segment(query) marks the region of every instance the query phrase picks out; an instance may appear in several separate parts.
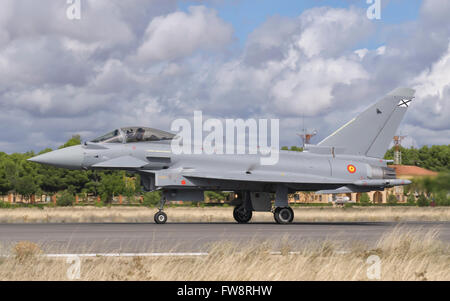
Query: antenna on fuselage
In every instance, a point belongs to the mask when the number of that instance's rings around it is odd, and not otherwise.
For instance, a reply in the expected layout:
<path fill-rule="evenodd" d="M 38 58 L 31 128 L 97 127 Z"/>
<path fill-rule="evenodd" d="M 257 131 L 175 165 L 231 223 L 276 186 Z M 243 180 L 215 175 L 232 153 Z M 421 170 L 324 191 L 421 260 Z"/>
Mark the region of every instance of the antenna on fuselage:
<path fill-rule="evenodd" d="M 302 117 L 303 121 L 302 132 L 296 134 L 303 139 L 302 140 L 303 145 L 302 146 L 304 150 L 306 144 L 310 144 L 310 142 L 311 138 L 318 134 L 316 129 L 309 129 L 305 128 L 305 124 L 304 115 Z"/>

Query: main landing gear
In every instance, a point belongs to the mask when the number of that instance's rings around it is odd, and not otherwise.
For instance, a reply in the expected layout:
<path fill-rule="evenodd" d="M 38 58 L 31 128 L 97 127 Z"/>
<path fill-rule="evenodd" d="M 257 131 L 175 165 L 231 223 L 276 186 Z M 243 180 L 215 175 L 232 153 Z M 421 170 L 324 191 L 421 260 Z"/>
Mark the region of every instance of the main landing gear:
<path fill-rule="evenodd" d="M 294 213 L 291 207 L 276 207 L 274 211 L 274 217 L 275 221 L 279 224 L 287 224 L 292 222 L 294 218 Z"/>
<path fill-rule="evenodd" d="M 251 220 L 252 216 L 252 212 L 251 210 L 247 210 L 243 204 L 242 205 L 235 207 L 233 211 L 233 216 L 236 221 L 241 224 L 243 223 L 247 223 Z"/>
<path fill-rule="evenodd" d="M 248 191 L 240 192 L 239 197 L 235 199 L 234 203 L 236 206 L 233 211 L 233 216 L 236 221 L 241 224 L 247 223 L 251 220 L 253 211 L 269 212 L 273 212 L 275 221 L 279 224 L 287 224 L 292 223 L 294 216 L 293 210 L 289 206 L 287 198 L 287 187 L 280 185 L 277 188 L 275 203 L 275 209 L 272 211 L 271 201 L 271 197 L 262 193 L 251 193 Z"/>
<path fill-rule="evenodd" d="M 167 214 L 163 212 L 163 208 L 166 201 L 165 197 L 163 196 L 160 201 L 160 207 L 158 212 L 154 215 L 154 219 L 155 223 L 160 224 L 165 224 L 167 221 Z"/>
<path fill-rule="evenodd" d="M 289 207 L 288 198 L 288 189 L 285 185 L 279 184 L 281 185 L 277 185 L 276 192 L 275 205 L 275 209 L 273 212 L 275 221 L 279 224 L 288 224 L 292 222 L 294 218 L 294 214 L 293 209 Z"/>
<path fill-rule="evenodd" d="M 238 200 L 238 205 L 234 208 L 233 212 L 233 216 L 236 221 L 241 224 L 247 223 L 251 220 L 252 216 L 252 213 L 253 209 L 250 196 L 250 192 L 242 192 Z"/>
<path fill-rule="evenodd" d="M 277 207 L 273 212 L 275 221 L 279 224 L 287 224 L 292 223 L 292 222 L 294 218 L 294 213 L 291 207 Z M 252 216 L 252 211 L 245 208 L 245 207 L 242 203 L 242 205 L 235 207 L 233 211 L 233 216 L 236 221 L 241 224 L 246 223 L 247 223 L 251 220 Z"/>

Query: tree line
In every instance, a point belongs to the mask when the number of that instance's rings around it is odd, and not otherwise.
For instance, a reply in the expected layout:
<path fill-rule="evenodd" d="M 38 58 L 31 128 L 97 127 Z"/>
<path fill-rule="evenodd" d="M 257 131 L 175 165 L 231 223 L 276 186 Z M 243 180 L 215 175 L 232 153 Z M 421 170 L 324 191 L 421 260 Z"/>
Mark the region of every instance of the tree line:
<path fill-rule="evenodd" d="M 439 172 L 450 172 L 450 145 L 434 145 L 430 147 L 424 146 L 418 149 L 413 147 L 409 148 L 400 147 L 401 156 L 403 165 L 412 165 L 417 166 L 434 171 Z M 394 147 L 387 151 L 384 158 L 388 160 L 394 160 Z"/>

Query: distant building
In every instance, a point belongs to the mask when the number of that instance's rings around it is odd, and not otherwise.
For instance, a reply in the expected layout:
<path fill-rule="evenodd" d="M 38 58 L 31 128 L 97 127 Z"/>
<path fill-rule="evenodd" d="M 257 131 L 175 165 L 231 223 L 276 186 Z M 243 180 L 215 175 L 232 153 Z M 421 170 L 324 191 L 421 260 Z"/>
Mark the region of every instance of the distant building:
<path fill-rule="evenodd" d="M 435 177 L 439 173 L 416 166 L 400 165 L 389 165 L 389 167 L 394 168 L 396 172 L 397 178 L 410 180 L 415 178 L 426 177 Z M 404 186 L 395 186 L 397 187 L 388 188 L 383 191 L 372 191 L 367 193 L 372 203 L 386 203 L 389 194 L 394 194 L 397 198 L 398 202 L 406 202 L 407 197 L 404 194 Z M 297 192 L 290 197 L 289 202 L 292 203 L 328 203 L 332 196 L 331 194 L 316 194 L 309 192 Z M 359 203 L 362 193 L 349 193 L 347 194 L 340 194 L 337 196 L 345 196 L 349 197 L 350 201 Z"/>

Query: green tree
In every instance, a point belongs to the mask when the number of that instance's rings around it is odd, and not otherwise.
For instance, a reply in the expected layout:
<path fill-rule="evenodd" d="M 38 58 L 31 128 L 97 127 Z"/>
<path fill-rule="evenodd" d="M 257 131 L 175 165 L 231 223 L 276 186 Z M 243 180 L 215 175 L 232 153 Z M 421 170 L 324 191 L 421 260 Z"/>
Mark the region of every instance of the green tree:
<path fill-rule="evenodd" d="M 292 151 L 302 152 L 303 150 L 303 148 L 301 147 L 295 146 L 291 146 L 290 148 L 286 146 L 281 147 L 281 150 Z"/>
<path fill-rule="evenodd" d="M 432 188 L 433 191 L 446 191 L 450 193 L 450 172 L 443 172 L 433 179 Z"/>
<path fill-rule="evenodd" d="M 67 191 L 63 191 L 63 193 L 58 197 L 57 198 L 56 202 L 57 206 L 73 206 L 73 205 L 75 202 L 75 197 L 71 192 L 66 190 Z"/>
<path fill-rule="evenodd" d="M 410 192 L 412 193 L 409 193 L 407 199 L 407 203 L 410 205 L 414 205 L 416 203 L 416 199 L 415 198 L 414 193 Z"/>
<path fill-rule="evenodd" d="M 76 134 L 77 135 L 74 135 L 63 145 L 58 148 L 60 149 L 64 148 L 81 144 L 81 139 L 80 135 Z"/>
<path fill-rule="evenodd" d="M 391 193 L 391 194 L 388 195 L 387 203 L 391 205 L 393 205 L 397 204 L 398 200 L 396 196 L 395 195 Z"/>
<path fill-rule="evenodd" d="M 99 193 L 99 188 L 101 184 L 100 181 L 101 181 L 102 173 L 95 171 L 88 171 L 86 172 L 89 180 L 85 185 L 83 191 L 84 189 L 85 193 L 90 193 L 96 195 L 100 194 Z"/>
<path fill-rule="evenodd" d="M 418 206 L 421 207 L 429 206 L 429 201 L 426 196 L 422 193 L 421 193 L 418 198 L 417 203 Z"/>
<path fill-rule="evenodd" d="M 126 197 L 128 202 L 133 202 L 136 195 L 136 187 L 135 187 L 138 183 L 136 182 L 136 178 L 126 174 L 124 177 L 125 181 L 125 185 L 123 193 Z"/>
<path fill-rule="evenodd" d="M 450 145 L 434 145 L 430 147 L 424 145 L 421 149 L 411 148 L 407 149 L 407 148 L 400 147 L 400 151 L 402 156 L 402 165 L 413 165 L 440 172 L 443 171 L 450 171 Z M 394 156 L 394 147 L 387 151 L 385 155 L 385 159 L 393 160 Z"/>
<path fill-rule="evenodd" d="M 303 148 L 301 147 L 295 146 L 291 146 L 290 151 L 294 151 L 301 152 L 303 151 Z"/>
<path fill-rule="evenodd" d="M 370 198 L 368 194 L 366 193 L 362 193 L 360 199 L 360 204 L 364 206 L 365 205 L 369 205 L 370 203 Z"/>
<path fill-rule="evenodd" d="M 436 205 L 441 206 L 449 206 L 450 204 L 450 198 L 448 192 L 447 192 L 443 190 L 436 193 L 435 194 Z"/>
<path fill-rule="evenodd" d="M 65 175 L 64 173 L 62 184 L 63 182 L 63 186 L 73 193 L 80 193 L 85 186 L 90 180 L 86 171 L 74 170 L 65 170 Z"/>
<path fill-rule="evenodd" d="M 142 193 L 141 180 L 140 176 L 139 174 L 135 174 L 134 179 L 135 177 L 134 184 L 135 192 L 136 194 L 140 194 Z"/>
<path fill-rule="evenodd" d="M 48 166 L 43 165 L 39 165 L 36 163 L 32 163 L 36 165 L 36 169 L 37 173 L 41 176 L 40 186 L 41 190 L 47 193 L 52 195 L 59 191 L 61 191 L 67 188 L 65 182 L 65 176 L 67 172 L 65 170 Z"/>
<path fill-rule="evenodd" d="M 19 178 L 16 183 L 15 187 L 15 191 L 19 194 L 23 196 L 27 199 L 30 199 L 31 196 L 37 193 L 38 189 L 39 189 L 38 185 L 35 184 L 34 178 L 30 175 L 25 175 L 27 176 L 21 177 Z"/>
<path fill-rule="evenodd" d="M 17 166 L 13 160 L 10 159 L 5 161 L 3 165 L 5 178 L 5 183 L 13 190 L 15 190 L 19 176 L 18 166 Z"/>
<path fill-rule="evenodd" d="M 125 187 L 125 183 L 123 173 L 111 172 L 113 173 L 105 173 L 101 176 L 101 180 L 98 189 L 99 193 L 101 196 L 104 203 L 111 203 L 114 195 L 123 194 Z"/>
<path fill-rule="evenodd" d="M 154 207 L 159 206 L 161 198 L 161 192 L 159 191 L 154 191 L 152 192 L 148 192 L 144 193 L 143 198 L 144 196 L 143 203 L 144 205 L 150 207 Z"/>
<path fill-rule="evenodd" d="M 3 195 L 7 194 L 9 192 L 13 189 L 13 185 L 12 184 L 9 177 L 8 178 L 7 173 L 5 165 L 6 165 L 8 160 L 9 160 L 8 156 L 4 153 L 0 153 L 0 194 Z"/>
<path fill-rule="evenodd" d="M 224 201 L 228 199 L 229 193 L 225 192 L 211 191 L 205 191 L 205 196 L 211 201 L 215 202 Z"/>

